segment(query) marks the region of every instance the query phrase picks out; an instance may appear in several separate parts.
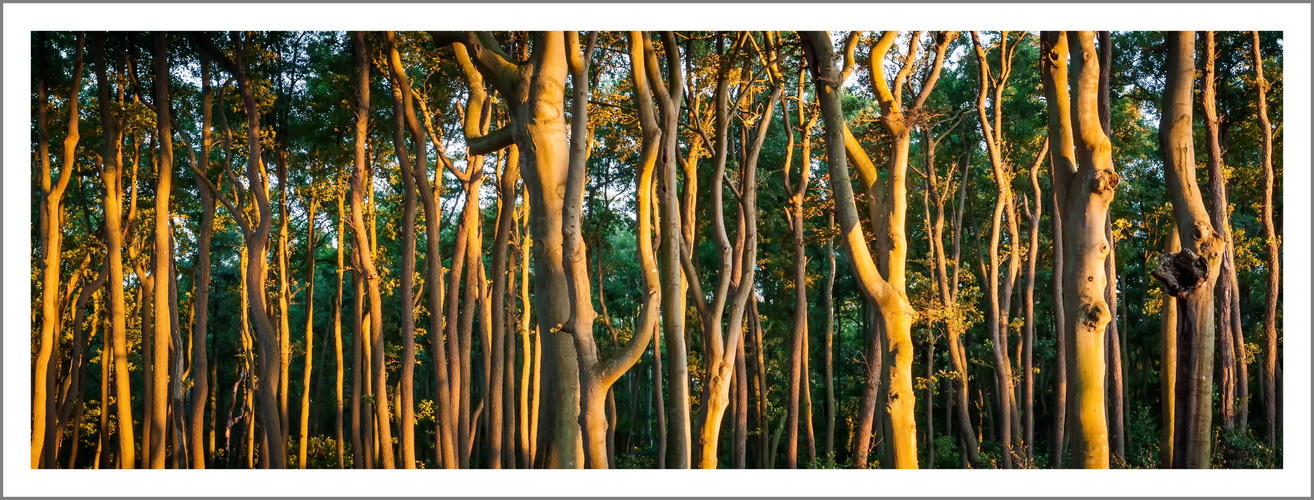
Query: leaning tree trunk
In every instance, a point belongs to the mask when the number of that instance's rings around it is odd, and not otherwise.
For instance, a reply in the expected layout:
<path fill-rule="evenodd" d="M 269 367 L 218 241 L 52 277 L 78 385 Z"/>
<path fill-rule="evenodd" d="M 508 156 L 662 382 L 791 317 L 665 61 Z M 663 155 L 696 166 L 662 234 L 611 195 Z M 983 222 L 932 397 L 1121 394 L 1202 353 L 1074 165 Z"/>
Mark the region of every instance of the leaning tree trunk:
<path fill-rule="evenodd" d="M 1219 274 L 1224 242 L 1212 225 L 1196 180 L 1193 132 L 1194 32 L 1173 32 L 1167 34 L 1167 71 L 1159 134 L 1164 154 L 1164 174 L 1173 208 L 1174 218 L 1181 233 L 1182 252 L 1165 256 L 1153 273 L 1165 286 L 1166 293 L 1177 301 L 1177 380 L 1175 408 L 1173 464 L 1174 468 L 1208 468 L 1210 463 L 1214 334 L 1214 286 Z"/>
<path fill-rule="evenodd" d="M 1068 431 L 1071 436 L 1073 465 L 1083 468 L 1109 468 L 1109 452 L 1105 402 L 1104 330 L 1111 318 L 1106 298 L 1107 274 L 1105 262 L 1111 248 L 1104 231 L 1109 205 L 1120 178 L 1113 168 L 1109 138 L 1101 128 L 1097 103 L 1099 69 L 1096 59 L 1093 32 L 1047 32 L 1042 34 L 1042 75 L 1049 112 L 1048 133 L 1054 172 L 1053 179 L 1062 221 L 1064 311 L 1081 313 L 1066 316 L 1064 328 L 1066 356 L 1068 406 Z M 1070 52 L 1074 68 L 1072 81 L 1068 80 L 1067 59 Z M 1069 84 L 1074 95 L 1069 100 Z"/>

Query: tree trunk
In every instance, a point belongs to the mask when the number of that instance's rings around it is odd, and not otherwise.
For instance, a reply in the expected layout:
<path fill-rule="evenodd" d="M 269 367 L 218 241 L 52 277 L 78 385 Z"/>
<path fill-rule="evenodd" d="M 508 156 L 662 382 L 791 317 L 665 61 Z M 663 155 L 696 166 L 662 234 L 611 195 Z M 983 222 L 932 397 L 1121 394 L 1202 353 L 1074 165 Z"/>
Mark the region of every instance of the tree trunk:
<path fill-rule="evenodd" d="M 363 344 L 364 326 L 364 289 L 360 274 L 359 259 L 355 254 L 361 252 L 357 246 L 353 251 L 352 279 L 354 288 L 353 299 L 352 365 L 351 412 L 352 457 L 353 469 L 364 469 L 366 462 L 365 456 L 366 448 L 363 433 L 367 431 L 370 420 L 362 411 L 364 380 L 364 349 Z"/>
<path fill-rule="evenodd" d="M 1160 468 L 1173 468 L 1174 445 L 1175 413 L 1176 380 L 1177 374 L 1177 301 L 1168 296 L 1164 296 L 1160 319 L 1160 374 L 1161 388 L 1160 397 L 1162 420 L 1160 447 Z M 1170 222 L 1169 232 L 1165 237 L 1163 255 L 1175 254 L 1181 250 L 1176 224 Z"/>
<path fill-rule="evenodd" d="M 828 460 L 835 460 L 834 435 L 836 419 L 836 403 L 834 391 L 834 373 L 833 366 L 835 323 L 834 298 L 834 286 L 836 267 L 834 252 L 833 238 L 827 238 L 825 249 L 827 272 L 824 286 L 822 290 L 821 307 L 825 312 L 826 316 L 825 327 L 825 338 L 824 369 L 826 400 L 825 407 L 826 423 L 824 453 Z M 828 229 L 833 232 L 834 226 L 834 216 L 833 212 L 828 215 Z"/>
<path fill-rule="evenodd" d="M 317 205 L 316 194 L 311 191 L 307 208 L 307 233 L 306 237 L 307 251 L 306 263 L 307 279 L 305 302 L 306 317 L 305 336 L 305 347 L 302 394 L 300 409 L 300 437 L 298 464 L 299 469 L 306 469 L 306 465 L 309 442 L 311 376 L 313 367 L 314 337 L 313 329 L 315 276 L 314 272 L 315 252 L 315 237 L 314 230 Z M 402 254 L 407 255 L 407 251 Z"/>
<path fill-rule="evenodd" d="M 155 102 L 157 114 L 157 139 L 161 147 L 156 167 L 158 179 L 156 189 L 154 230 L 155 234 L 153 273 L 156 279 L 153 296 L 154 327 L 151 389 L 153 393 L 151 405 L 149 467 L 161 469 L 165 466 L 165 442 L 168 422 L 169 378 L 169 341 L 173 326 L 170 315 L 170 279 L 171 259 L 169 202 L 173 175 L 172 132 L 170 120 L 169 73 L 167 58 L 167 45 L 164 32 L 156 32 L 154 36 L 155 41 L 156 75 Z"/>
<path fill-rule="evenodd" d="M 38 113 L 37 119 L 38 141 L 38 155 L 41 165 L 40 180 L 40 210 L 45 214 L 39 229 L 42 281 L 42 307 L 40 341 L 37 359 L 34 363 L 33 392 L 33 425 L 31 449 L 31 467 L 41 467 L 41 458 L 51 444 L 48 435 L 49 419 L 53 417 L 54 395 L 48 388 L 53 385 L 50 360 L 56 354 L 57 330 L 62 334 L 60 280 L 63 233 L 63 198 L 75 167 L 77 145 L 80 141 L 78 104 L 82 81 L 84 34 L 78 33 L 76 42 L 73 73 L 68 102 L 69 122 L 63 145 L 63 157 L 59 177 L 53 181 L 48 152 L 48 135 L 46 131 L 46 71 L 45 57 L 37 71 Z M 97 48 L 98 80 L 105 82 L 102 60 L 103 39 Z M 108 145 L 111 136 L 117 143 L 117 137 L 106 132 L 106 152 L 119 147 Z M 111 196 L 106 196 L 106 205 L 110 202 Z M 102 108 L 102 112 L 109 108 L 106 103 Z M 118 192 L 117 180 L 113 189 Z M 106 210 L 107 221 L 111 213 Z M 116 261 L 119 254 L 112 254 Z M 104 156 L 108 163 L 109 155 Z"/>
<path fill-rule="evenodd" d="M 1277 311 L 1280 288 L 1280 243 L 1273 217 L 1273 206 L 1275 177 L 1272 158 L 1274 132 L 1268 116 L 1267 105 L 1267 95 L 1269 84 L 1263 73 L 1263 59 L 1260 49 L 1260 37 L 1258 32 L 1252 32 L 1252 58 L 1256 72 L 1258 120 L 1263 136 L 1261 155 L 1264 172 L 1264 189 L 1262 219 L 1267 257 L 1265 265 L 1268 269 L 1265 299 L 1264 333 L 1265 349 L 1264 365 L 1262 373 L 1263 387 L 1263 400 L 1265 407 L 1265 439 L 1269 449 L 1276 449 L 1278 417 L 1277 406 L 1278 393 L 1276 389 L 1278 376 L 1277 365 L 1278 354 Z"/>
<path fill-rule="evenodd" d="M 334 345 L 335 367 L 335 440 L 338 468 L 344 469 L 344 411 L 343 396 L 345 367 L 342 340 L 342 311 L 345 237 L 345 215 L 343 194 L 340 190 L 336 195 L 338 221 L 336 235 L 336 286 L 334 300 Z"/>
<path fill-rule="evenodd" d="M 1195 159 L 1192 134 L 1192 94 L 1194 78 L 1194 32 L 1173 32 L 1166 34 L 1168 48 L 1167 71 L 1159 134 L 1164 153 L 1164 173 L 1173 207 L 1174 218 L 1180 230 L 1190 229 L 1189 238 L 1182 237 L 1182 252 L 1165 256 L 1153 273 L 1165 286 L 1167 295 L 1176 298 L 1178 308 L 1177 337 L 1178 354 L 1173 467 L 1178 468 L 1206 468 L 1210 466 L 1214 332 L 1214 285 L 1218 277 L 1224 242 L 1211 223 L 1196 182 Z"/>
<path fill-rule="evenodd" d="M 1068 409 L 1073 415 L 1068 424 L 1071 436 L 1074 465 L 1083 468 L 1108 468 L 1109 462 L 1104 390 L 1104 331 L 1111 317 L 1105 297 L 1107 274 L 1104 265 L 1111 246 L 1104 236 L 1105 219 L 1119 176 L 1113 171 L 1109 139 L 1102 131 L 1097 110 L 1099 67 L 1095 63 L 1094 32 L 1047 32 L 1042 35 L 1042 53 L 1046 56 L 1042 74 L 1049 110 L 1049 139 L 1054 172 L 1053 179 L 1062 221 L 1064 260 L 1063 276 L 1064 310 L 1082 312 L 1064 317 L 1066 370 L 1078 376 L 1067 379 Z M 1070 49 L 1075 75 L 1070 83 L 1075 97 L 1070 100 L 1066 57 Z"/>

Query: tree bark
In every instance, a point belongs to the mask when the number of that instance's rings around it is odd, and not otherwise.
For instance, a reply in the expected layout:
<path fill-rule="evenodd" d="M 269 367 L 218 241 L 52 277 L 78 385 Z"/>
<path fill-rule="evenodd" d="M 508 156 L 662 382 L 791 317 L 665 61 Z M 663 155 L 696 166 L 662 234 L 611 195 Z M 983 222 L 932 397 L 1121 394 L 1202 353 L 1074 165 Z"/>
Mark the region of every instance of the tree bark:
<path fill-rule="evenodd" d="M 156 65 L 155 103 L 157 114 L 157 140 L 161 148 L 157 160 L 157 183 L 154 207 L 155 213 L 154 274 L 156 281 L 153 292 L 154 332 L 152 341 L 153 353 L 153 375 L 150 386 L 153 392 L 150 428 L 151 439 L 149 454 L 149 467 L 161 469 L 165 467 L 165 442 L 168 422 L 169 382 L 169 346 L 173 325 L 170 315 L 170 298 L 169 287 L 171 259 L 169 204 L 173 173 L 172 132 L 170 120 L 169 75 L 166 37 L 163 32 L 155 32 L 154 39 Z"/>
<path fill-rule="evenodd" d="M 335 367 L 335 440 L 338 469 L 344 469 L 344 409 L 343 396 L 345 367 L 342 340 L 342 308 L 344 271 L 345 225 L 344 194 L 341 190 L 344 186 L 338 185 L 339 191 L 335 194 L 338 219 L 336 235 L 336 286 L 334 300 L 334 345 Z"/>

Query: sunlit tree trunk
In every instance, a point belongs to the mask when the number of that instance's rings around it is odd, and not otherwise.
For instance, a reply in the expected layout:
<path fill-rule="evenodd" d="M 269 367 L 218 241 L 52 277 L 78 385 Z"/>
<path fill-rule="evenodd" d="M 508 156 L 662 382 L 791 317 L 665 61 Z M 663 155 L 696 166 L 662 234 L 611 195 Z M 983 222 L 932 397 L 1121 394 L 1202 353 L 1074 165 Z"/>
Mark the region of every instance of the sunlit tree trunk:
<path fill-rule="evenodd" d="M 48 153 L 48 135 L 46 131 L 46 74 L 48 70 L 43 54 L 37 82 L 38 101 L 37 105 L 38 155 L 40 162 L 40 205 L 44 215 L 39 232 L 42 280 L 42 308 L 39 350 L 33 366 L 33 425 L 31 449 L 31 467 L 36 468 L 41 465 L 41 458 L 50 444 L 47 436 L 54 403 L 54 394 L 49 389 L 55 379 L 50 378 L 51 357 L 55 354 L 56 332 L 62 334 L 60 273 L 62 257 L 63 223 L 63 197 L 75 168 L 76 148 L 80 139 L 78 105 L 82 79 L 84 37 L 80 32 L 77 36 L 70 94 L 68 99 L 69 123 L 63 146 L 63 159 L 58 179 L 53 180 Z M 101 61 L 102 47 L 98 45 L 98 78 L 102 87 L 107 86 Z M 102 103 L 102 116 L 108 117 L 108 104 Z M 111 134 L 105 134 L 108 153 Z M 111 197 L 107 196 L 105 201 L 108 206 Z M 116 261 L 117 254 L 111 254 Z"/>
<path fill-rule="evenodd" d="M 846 252 L 863 295 L 880 306 L 882 324 L 890 340 L 894 363 L 905 367 L 891 374 L 891 393 L 888 409 L 893 420 L 895 465 L 901 468 L 915 468 L 917 459 L 915 449 L 915 424 L 913 420 L 913 402 L 910 367 L 912 353 L 909 338 L 902 336 L 908 333 L 916 314 L 900 286 L 903 280 L 887 279 L 880 274 L 870 251 L 859 220 L 848 171 L 844 121 L 839 94 L 841 77 L 833 62 L 833 48 L 826 32 L 803 32 L 803 45 L 821 106 L 830 172 L 829 178 L 834 194 Z M 902 216 L 889 225 L 893 240 L 899 247 L 903 246 Z M 902 258 L 893 258 L 890 267 L 890 276 L 902 275 Z M 895 184 L 890 191 L 895 194 L 894 206 L 905 205 L 902 201 L 903 187 Z M 883 83 L 884 77 L 873 79 Z"/>
<path fill-rule="evenodd" d="M 415 177 L 412 169 L 411 158 L 405 147 L 406 117 L 414 115 L 408 80 L 403 80 L 405 71 L 401 63 L 394 32 L 388 31 L 385 35 L 389 66 L 388 77 L 392 85 L 394 131 L 393 136 L 394 149 L 401 172 L 403 194 L 402 237 L 400 287 L 402 354 L 400 379 L 397 386 L 399 441 L 402 468 L 415 469 L 415 404 L 414 400 L 415 338 L 415 315 L 414 286 L 416 246 L 415 224 L 416 200 Z M 426 155 L 426 144 L 422 137 L 412 135 L 416 154 L 415 161 L 419 163 L 419 156 Z"/>
<path fill-rule="evenodd" d="M 169 382 L 169 340 L 172 335 L 172 323 L 170 315 L 170 289 L 169 285 L 172 249 L 170 239 L 171 230 L 169 204 L 173 174 L 172 131 L 170 120 L 169 73 L 166 38 L 164 32 L 156 32 L 155 37 L 156 77 L 155 102 L 157 114 L 157 140 L 161 148 L 157 160 L 157 183 L 154 207 L 155 211 L 154 276 L 157 280 L 153 291 L 154 333 L 152 340 L 153 374 L 150 387 L 153 393 L 151 405 L 149 467 L 154 468 L 165 468 L 165 441 L 168 422 Z"/>
<path fill-rule="evenodd" d="M 342 340 L 342 308 L 344 263 L 345 229 L 344 192 L 338 191 L 335 195 L 337 206 L 338 221 L 336 235 L 336 291 L 334 299 L 334 340 L 335 370 L 335 442 L 337 455 L 338 469 L 344 468 L 344 406 L 343 401 L 344 379 L 344 358 Z"/>
<path fill-rule="evenodd" d="M 573 341 L 568 333 L 554 327 L 570 322 L 569 292 L 562 261 L 563 254 L 561 223 L 569 158 L 564 117 L 564 92 L 567 70 L 564 34 L 560 32 L 531 32 L 531 54 L 525 63 L 516 62 L 499 48 L 489 32 L 430 32 L 438 45 L 459 44 L 468 49 L 476 67 L 508 101 L 509 126 L 469 140 L 471 154 L 486 154 L 515 142 L 522 153 L 521 164 L 531 206 L 531 227 L 535 242 L 536 295 L 539 331 L 546 342 L 543 387 L 550 396 L 542 399 L 547 417 L 539 436 L 543 449 L 539 461 L 548 468 L 572 468 L 583 466 L 579 416 L 579 369 Z"/>
<path fill-rule="evenodd" d="M 372 255 L 370 238 L 366 234 L 362 203 L 371 175 L 366 163 L 366 143 L 368 139 L 370 51 L 363 32 L 354 32 L 352 36 L 356 55 L 358 86 L 357 99 L 354 173 L 352 191 L 352 220 L 355 232 L 362 278 L 368 290 L 369 307 L 370 361 L 373 377 L 371 389 L 374 397 L 374 406 L 378 437 L 383 449 L 379 454 L 383 468 L 389 469 L 394 468 L 389 409 L 386 403 L 387 383 L 382 326 L 382 297 L 379 274 Z"/>
<path fill-rule="evenodd" d="M 367 431 L 369 423 L 372 419 L 368 418 L 362 410 L 362 393 L 364 385 L 364 353 L 363 328 L 364 288 L 360 278 L 358 258 L 355 254 L 362 250 L 354 246 L 352 260 L 352 278 L 354 290 L 353 297 L 352 367 L 351 410 L 352 461 L 354 469 L 364 469 L 366 462 L 366 447 L 363 433 Z"/>
<path fill-rule="evenodd" d="M 1068 406 L 1068 431 L 1071 435 L 1073 465 L 1082 468 L 1107 468 L 1109 463 L 1104 381 L 1104 332 L 1111 317 L 1105 295 L 1107 272 L 1104 266 L 1110 247 L 1104 233 L 1105 219 L 1119 177 L 1113 169 L 1109 139 L 1101 128 L 1097 106 L 1099 71 L 1095 52 L 1093 32 L 1042 32 L 1042 76 L 1049 113 L 1048 133 L 1053 169 L 1053 183 L 1061 213 L 1064 260 L 1063 277 L 1064 311 L 1081 313 L 1066 316 L 1064 325 L 1066 369 L 1075 376 L 1067 378 Z M 1069 51 L 1073 62 L 1073 79 L 1069 82 L 1067 64 Z M 1069 84 L 1075 97 L 1069 99 Z"/>
<path fill-rule="evenodd" d="M 1262 372 L 1266 443 L 1271 450 L 1276 447 L 1278 419 L 1277 405 L 1278 393 L 1276 389 L 1277 378 L 1278 338 L 1276 319 L 1280 286 L 1280 241 L 1276 231 L 1273 216 L 1273 206 L 1275 177 L 1272 159 L 1274 132 L 1268 116 L 1267 95 L 1270 86 L 1263 72 L 1263 57 L 1260 50 L 1260 34 L 1252 31 L 1252 57 L 1256 73 L 1256 78 L 1258 119 L 1263 139 L 1261 153 L 1261 159 L 1264 170 L 1264 187 L 1262 217 L 1266 252 L 1267 281 L 1264 323 L 1265 356 Z"/>

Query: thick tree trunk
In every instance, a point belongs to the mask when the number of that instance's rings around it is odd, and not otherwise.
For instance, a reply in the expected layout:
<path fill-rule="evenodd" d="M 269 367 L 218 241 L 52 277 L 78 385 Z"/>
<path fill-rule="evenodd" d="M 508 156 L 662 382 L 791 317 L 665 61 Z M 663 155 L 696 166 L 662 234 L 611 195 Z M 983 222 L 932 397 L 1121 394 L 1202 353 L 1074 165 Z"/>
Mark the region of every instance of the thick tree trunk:
<path fill-rule="evenodd" d="M 1168 295 L 1176 298 L 1178 307 L 1177 346 L 1178 354 L 1173 467 L 1178 468 L 1208 468 L 1210 464 L 1214 330 L 1214 285 L 1218 277 L 1224 242 L 1211 223 L 1196 181 L 1195 159 L 1192 134 L 1192 94 L 1194 78 L 1194 32 L 1173 32 L 1166 34 L 1168 48 L 1167 71 L 1159 134 L 1164 153 L 1164 172 L 1177 226 L 1183 233 L 1182 252 L 1165 256 L 1153 273 L 1165 286 Z"/>
<path fill-rule="evenodd" d="M 838 86 L 841 80 L 833 62 L 833 48 L 825 32 L 807 32 L 801 34 L 821 106 L 830 176 L 848 259 L 865 296 L 880 306 L 883 330 L 891 337 L 891 352 L 895 354 L 894 364 L 901 367 L 891 375 L 891 400 L 888 404 L 895 434 L 895 465 L 901 468 L 916 468 L 915 427 L 912 415 L 914 400 L 911 390 L 911 373 L 907 371 L 911 364 L 912 355 L 909 329 L 916 314 L 901 289 L 903 278 L 893 279 L 894 274 L 901 275 L 902 258 L 891 259 L 891 280 L 887 281 L 879 273 L 869 249 L 858 216 L 848 172 L 844 140 L 845 130 Z M 902 220 L 901 216 L 891 227 L 897 247 L 903 247 Z M 897 207 L 902 205 L 903 188 L 896 179 L 890 190 L 897 198 L 891 202 Z M 865 445 L 854 456 L 865 460 Z"/>
<path fill-rule="evenodd" d="M 1073 465 L 1083 468 L 1107 468 L 1109 464 L 1107 428 L 1104 392 L 1105 362 L 1104 332 L 1111 317 L 1105 297 L 1107 274 L 1104 263 L 1111 247 L 1104 234 L 1105 220 L 1119 178 L 1112 166 L 1110 144 L 1100 125 L 1097 106 L 1099 70 L 1095 60 L 1094 32 L 1047 32 L 1042 35 L 1042 51 L 1045 61 L 1042 72 L 1049 109 L 1049 141 L 1053 151 L 1054 183 L 1061 212 L 1064 254 L 1063 283 L 1065 311 L 1081 311 L 1064 319 L 1066 369 L 1076 376 L 1067 379 L 1068 409 L 1073 415 L 1068 424 L 1072 443 Z M 1074 67 L 1071 84 L 1074 97 L 1069 101 L 1067 61 L 1069 47 Z"/>

